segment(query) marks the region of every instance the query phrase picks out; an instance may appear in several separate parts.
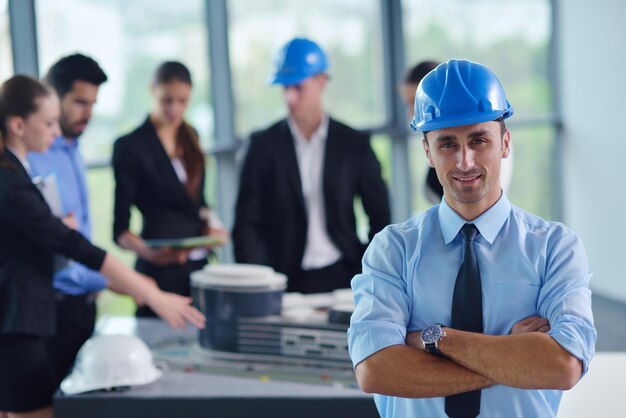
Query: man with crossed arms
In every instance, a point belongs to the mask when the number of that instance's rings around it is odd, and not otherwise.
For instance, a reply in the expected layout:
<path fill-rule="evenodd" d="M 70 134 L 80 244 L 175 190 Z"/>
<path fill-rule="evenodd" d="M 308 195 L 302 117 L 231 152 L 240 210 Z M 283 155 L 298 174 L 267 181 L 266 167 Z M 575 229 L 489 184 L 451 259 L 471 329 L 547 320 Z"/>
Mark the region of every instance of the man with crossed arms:
<path fill-rule="evenodd" d="M 363 272 L 352 280 L 356 306 L 349 331 L 349 349 L 360 387 L 373 394 L 381 417 L 556 417 L 563 390 L 572 388 L 586 371 L 593 356 L 596 337 L 591 310 L 590 272 L 581 240 L 561 223 L 546 221 L 510 204 L 500 185 L 500 159 L 508 157 L 511 135 L 503 121 L 514 113 L 496 76 L 487 68 L 474 62 L 453 59 L 438 66 L 423 79 L 417 90 L 412 128 L 423 132 L 423 148 L 444 189 L 443 203 L 401 224 L 388 226 L 374 238 L 363 258 Z"/>

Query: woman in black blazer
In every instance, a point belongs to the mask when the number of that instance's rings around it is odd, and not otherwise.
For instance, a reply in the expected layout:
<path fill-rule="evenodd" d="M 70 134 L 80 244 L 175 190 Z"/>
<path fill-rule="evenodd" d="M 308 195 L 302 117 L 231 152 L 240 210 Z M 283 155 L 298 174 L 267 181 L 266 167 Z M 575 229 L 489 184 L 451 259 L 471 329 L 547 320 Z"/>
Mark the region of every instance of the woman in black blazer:
<path fill-rule="evenodd" d="M 23 416 L 26 412 L 29 417 L 52 417 L 51 405 L 55 379 L 43 343 L 43 337 L 55 334 L 55 307 L 52 284 L 54 254 L 58 253 L 78 261 L 93 269 L 98 270 L 108 278 L 112 287 L 150 306 L 173 327 L 183 327 L 187 320 L 202 328 L 204 317 L 190 305 L 191 299 L 160 291 L 151 279 L 133 271 L 89 242 L 80 234 L 53 216 L 43 197 L 31 181 L 28 174 L 27 152 L 41 152 L 47 149 L 59 132 L 59 100 L 45 87 L 35 80 L 24 76 L 15 76 L 3 84 L 0 90 L 0 232 L 0 341 L 0 411 L 7 412 L 10 418 Z"/>
<path fill-rule="evenodd" d="M 190 72 L 182 63 L 170 61 L 160 65 L 156 72 L 152 87 L 154 102 L 153 110 L 141 126 L 115 142 L 112 162 L 116 179 L 114 217 L 114 240 L 122 247 L 137 253 L 136 270 L 154 277 L 161 289 L 187 296 L 190 292 L 189 276 L 192 271 L 200 269 L 207 263 L 208 248 L 180 249 L 165 248 L 155 249 L 147 245 L 145 239 L 179 239 L 211 234 L 216 234 L 226 239 L 226 234 L 220 223 L 208 208 L 204 195 L 205 173 L 205 161 L 195 129 L 184 120 L 184 113 L 188 105 L 192 84 Z M 143 216 L 143 227 L 140 237 L 129 230 L 131 206 L 136 206 Z M 141 307 L 137 311 L 137 316 L 151 316 L 155 314 L 148 308 Z"/>

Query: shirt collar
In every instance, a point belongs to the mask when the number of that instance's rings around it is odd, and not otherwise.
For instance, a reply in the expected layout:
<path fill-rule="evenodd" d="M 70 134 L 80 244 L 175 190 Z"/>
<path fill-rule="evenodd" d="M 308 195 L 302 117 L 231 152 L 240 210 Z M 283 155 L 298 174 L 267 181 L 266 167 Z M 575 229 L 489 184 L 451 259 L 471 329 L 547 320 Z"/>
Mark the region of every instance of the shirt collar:
<path fill-rule="evenodd" d="M 27 159 L 22 157 L 17 151 L 15 148 L 8 144 L 5 144 L 6 147 L 19 161 L 28 174 L 30 175 L 31 171 L 31 168 L 30 164 Z"/>
<path fill-rule="evenodd" d="M 54 141 L 50 148 L 51 149 L 76 149 L 78 146 L 78 137 L 69 140 L 63 136 L 58 136 Z"/>
<path fill-rule="evenodd" d="M 325 113 L 323 113 L 322 118 L 319 125 L 312 135 L 310 141 L 305 138 L 298 127 L 294 119 L 290 115 L 288 118 L 288 122 L 289 128 L 293 136 L 297 143 L 314 143 L 325 140 L 327 137 L 329 121 L 329 116 Z"/>
<path fill-rule="evenodd" d="M 492 244 L 504 224 L 508 218 L 511 211 L 511 204 L 506 196 L 503 192 L 500 199 L 490 208 L 477 218 L 470 222 L 475 225 L 483 238 L 490 244 Z M 448 244 L 457 236 L 460 230 L 467 221 L 452 209 L 447 203 L 443 197 L 438 210 L 440 226 L 444 237 L 445 243 Z"/>

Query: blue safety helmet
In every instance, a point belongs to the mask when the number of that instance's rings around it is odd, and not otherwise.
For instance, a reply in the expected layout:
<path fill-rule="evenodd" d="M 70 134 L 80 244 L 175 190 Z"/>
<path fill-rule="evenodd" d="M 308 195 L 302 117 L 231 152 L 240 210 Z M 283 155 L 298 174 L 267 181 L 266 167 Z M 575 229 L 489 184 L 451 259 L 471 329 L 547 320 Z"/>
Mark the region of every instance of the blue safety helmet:
<path fill-rule="evenodd" d="M 318 44 L 306 38 L 294 38 L 286 44 L 279 52 L 276 57 L 274 70 L 269 79 L 270 84 L 293 85 L 299 84 L 304 80 L 309 77 L 325 72 L 328 68 L 328 62 L 325 54 Z"/>
<path fill-rule="evenodd" d="M 442 63 L 424 77 L 418 86 L 416 93 L 414 109 L 414 117 L 411 123 L 411 128 L 415 131 L 420 131 L 424 132 L 452 127 L 491 121 L 501 118 L 505 119 L 513 115 L 514 111 L 506 98 L 504 90 L 495 74 L 486 67 L 480 64 L 465 60 L 452 59 L 445 63 Z"/>

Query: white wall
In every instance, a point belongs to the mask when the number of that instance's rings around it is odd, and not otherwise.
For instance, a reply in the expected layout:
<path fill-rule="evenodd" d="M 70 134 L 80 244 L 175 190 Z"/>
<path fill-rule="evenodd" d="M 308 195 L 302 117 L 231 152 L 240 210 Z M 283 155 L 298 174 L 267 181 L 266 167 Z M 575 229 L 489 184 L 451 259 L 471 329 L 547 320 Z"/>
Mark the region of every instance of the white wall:
<path fill-rule="evenodd" d="M 616 0 L 559 0 L 557 4 L 557 42 L 559 54 L 561 105 L 565 128 L 564 167 L 563 179 L 565 223 L 581 236 L 586 247 L 594 277 L 591 285 L 594 292 L 615 299 L 626 301 L 626 209 L 626 49 L 624 43 L 626 39 L 626 1 Z"/>

